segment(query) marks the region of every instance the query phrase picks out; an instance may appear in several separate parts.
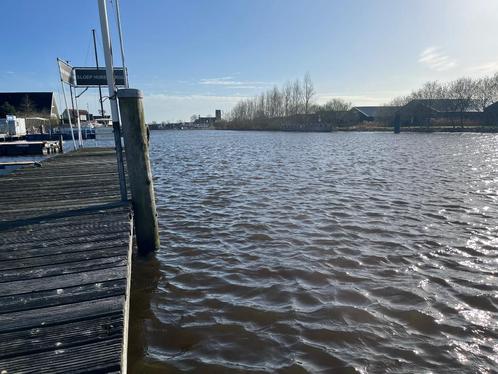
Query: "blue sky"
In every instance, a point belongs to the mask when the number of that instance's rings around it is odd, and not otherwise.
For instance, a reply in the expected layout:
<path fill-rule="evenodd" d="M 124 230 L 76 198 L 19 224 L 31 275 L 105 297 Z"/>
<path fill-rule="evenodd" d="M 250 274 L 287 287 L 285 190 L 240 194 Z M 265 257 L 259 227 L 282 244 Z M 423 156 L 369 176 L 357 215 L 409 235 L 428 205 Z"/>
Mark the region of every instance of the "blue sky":
<path fill-rule="evenodd" d="M 192 114 L 211 114 L 217 108 L 227 110 L 241 98 L 255 95 L 263 90 L 310 73 L 317 91 L 316 102 L 323 102 L 332 97 L 342 97 L 357 105 L 380 104 L 397 95 L 406 94 L 428 80 L 450 80 L 460 76 L 478 76 L 498 72 L 498 1 L 494 0 L 354 0 L 348 1 L 316 0 L 120 0 L 126 53 L 131 85 L 145 92 L 146 116 L 149 121 L 189 119 Z M 94 61 L 90 29 L 97 29 L 100 50 L 100 27 L 96 0 L 1 0 L 2 57 L 0 61 L 0 90 L 5 91 L 60 91 L 56 63 L 57 56 L 66 59 L 75 65 L 92 65 Z M 83 95 L 82 106 L 95 110 L 97 106 L 96 94 L 94 90 Z M 114 45 L 116 63 L 120 62 L 116 39 Z"/>

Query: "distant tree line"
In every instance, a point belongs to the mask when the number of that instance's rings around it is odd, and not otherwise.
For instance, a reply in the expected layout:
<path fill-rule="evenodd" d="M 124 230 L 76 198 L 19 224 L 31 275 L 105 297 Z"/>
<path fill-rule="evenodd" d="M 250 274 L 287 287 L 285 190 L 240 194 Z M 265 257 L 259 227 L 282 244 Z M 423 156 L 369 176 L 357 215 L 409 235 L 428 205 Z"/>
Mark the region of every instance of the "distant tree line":
<path fill-rule="evenodd" d="M 4 118 L 8 115 L 16 115 L 17 112 L 14 106 L 12 106 L 9 102 L 5 102 L 1 105 L 0 106 L 0 118 Z"/>
<path fill-rule="evenodd" d="M 473 110 L 482 112 L 488 106 L 498 100 L 498 72 L 492 76 L 488 76 L 475 79 L 464 77 L 446 83 L 437 81 L 428 81 L 420 88 L 405 96 L 400 96 L 393 99 L 388 105 L 395 106 L 404 106 L 409 102 L 416 99 L 432 100 L 449 99 L 447 111 L 459 111 L 463 112 Z"/>
<path fill-rule="evenodd" d="M 307 73 L 302 81 L 298 79 L 292 82 L 288 82 L 280 88 L 276 86 L 269 90 L 253 98 L 241 101 L 235 105 L 228 117 L 230 121 L 238 121 L 257 120 L 281 117 L 287 117 L 300 114 L 308 114 L 312 112 L 314 108 L 313 103 L 315 92 L 313 83 L 309 74 Z"/>
<path fill-rule="evenodd" d="M 332 113 L 345 112 L 351 109 L 352 104 L 339 98 L 335 98 L 322 105 L 317 105 L 315 101 L 315 89 L 310 74 L 308 73 L 301 79 L 297 79 L 293 81 L 289 81 L 280 88 L 276 86 L 253 98 L 243 100 L 237 103 L 228 115 L 225 122 L 214 125 L 220 128 L 263 129 L 273 130 L 284 129 L 292 129 L 304 125 L 308 126 L 310 122 L 317 122 L 317 115 L 321 114 Z M 322 130 L 328 130 L 323 127 Z"/>
<path fill-rule="evenodd" d="M 340 98 L 334 98 L 319 106 L 315 101 L 315 88 L 308 72 L 302 80 L 298 79 L 286 83 L 281 87 L 276 86 L 255 97 L 238 102 L 223 122 L 216 125 L 218 128 L 231 129 L 272 130 L 296 130 L 327 131 L 337 128 L 353 127 L 361 123 L 362 117 L 356 112 L 350 111 L 352 104 Z M 399 109 L 414 100 L 424 100 L 427 107 L 434 107 L 435 103 L 440 117 L 435 123 L 442 123 L 446 121 L 451 124 L 458 122 L 463 126 L 465 121 L 497 122 L 498 119 L 491 121 L 489 115 L 472 116 L 467 112 L 483 112 L 486 107 L 498 101 L 498 72 L 494 75 L 475 79 L 464 77 L 449 82 L 429 81 L 408 95 L 397 97 L 376 110 L 376 123 L 381 126 L 391 126 Z M 430 125 L 432 120 L 430 113 L 412 112 L 404 108 L 405 115 L 415 118 L 419 125 Z M 413 111 L 417 110 L 416 106 Z"/>
<path fill-rule="evenodd" d="M 0 106 L 0 117 L 2 118 L 8 115 L 17 115 L 27 117 L 34 115 L 34 114 L 45 115 L 47 114 L 46 111 L 41 111 L 43 112 L 38 111 L 36 107 L 29 97 L 28 95 L 24 95 L 21 100 L 21 101 L 19 106 L 17 110 L 12 104 L 7 101 L 3 102 Z"/>

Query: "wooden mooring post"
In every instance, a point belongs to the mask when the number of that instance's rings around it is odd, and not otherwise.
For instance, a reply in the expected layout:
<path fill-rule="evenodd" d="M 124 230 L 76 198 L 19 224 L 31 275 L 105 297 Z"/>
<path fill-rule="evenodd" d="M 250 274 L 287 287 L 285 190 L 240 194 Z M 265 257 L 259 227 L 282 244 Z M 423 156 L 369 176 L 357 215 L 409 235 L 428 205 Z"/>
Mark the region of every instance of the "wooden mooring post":
<path fill-rule="evenodd" d="M 143 95 L 141 91 L 137 89 L 122 89 L 117 91 L 125 146 L 125 152 L 128 169 L 129 183 L 131 191 L 136 233 L 137 246 L 140 254 L 146 254 L 158 249 L 160 245 L 153 182 L 149 156 L 148 134 L 144 116 L 143 101 Z"/>

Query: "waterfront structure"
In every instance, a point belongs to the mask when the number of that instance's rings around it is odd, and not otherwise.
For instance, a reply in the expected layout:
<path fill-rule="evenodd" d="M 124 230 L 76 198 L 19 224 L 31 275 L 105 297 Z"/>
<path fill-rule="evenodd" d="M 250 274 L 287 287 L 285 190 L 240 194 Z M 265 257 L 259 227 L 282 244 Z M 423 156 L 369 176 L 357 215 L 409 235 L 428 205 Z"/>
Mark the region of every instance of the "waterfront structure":
<path fill-rule="evenodd" d="M 103 126 L 112 126 L 112 120 L 110 116 L 111 115 L 91 115 L 90 113 L 90 119 L 94 121 L 95 124 Z"/>
<path fill-rule="evenodd" d="M 15 118 L 17 116 L 7 115 L 5 119 L 0 119 L 0 134 L 21 136 L 26 134 L 26 123 L 25 119 L 21 118 Z"/>
<path fill-rule="evenodd" d="M 199 128 L 206 128 L 212 126 L 216 122 L 221 120 L 221 110 L 216 110 L 215 112 L 215 116 L 213 117 L 208 116 L 206 117 L 200 117 L 200 116 L 196 119 L 195 119 L 193 123 L 194 127 Z"/>
<path fill-rule="evenodd" d="M 498 125 L 498 102 L 495 102 L 484 109 L 484 120 L 487 124 L 492 125 Z"/>
<path fill-rule="evenodd" d="M 477 106 L 472 100 L 454 99 L 414 99 L 399 109 L 401 123 L 407 125 L 428 125 L 433 121 L 450 123 L 458 121 L 473 124 L 480 124 L 483 119 L 483 113 L 477 110 Z"/>
<path fill-rule="evenodd" d="M 81 109 L 77 110 L 69 109 L 65 109 L 62 115 L 62 119 L 64 123 L 68 123 L 68 117 L 70 114 L 71 118 L 71 122 L 74 123 L 78 122 L 77 121 L 78 113 L 79 111 L 79 118 L 81 122 L 86 122 L 90 120 L 90 115 L 88 111 L 86 110 Z"/>
<path fill-rule="evenodd" d="M 477 105 L 471 100 L 455 99 L 413 99 L 403 106 L 359 106 L 353 107 L 350 111 L 352 115 L 348 118 L 352 123 L 369 122 L 392 123 L 397 114 L 399 115 L 399 120 L 401 124 L 415 126 L 419 125 L 442 124 L 463 123 L 471 125 L 485 124 L 491 118 L 498 119 L 498 104 L 496 103 L 491 105 L 482 112 L 477 109 Z"/>
<path fill-rule="evenodd" d="M 382 121 L 386 119 L 386 118 L 393 117 L 400 108 L 399 106 L 354 106 L 350 111 L 354 119 L 358 122 L 368 121 L 366 122 Z"/>
<path fill-rule="evenodd" d="M 43 118 L 46 120 L 53 120 L 57 121 L 59 117 L 59 114 L 54 94 L 53 92 L 0 92 L 0 106 L 3 108 L 12 108 L 13 113 L 4 113 L 20 116 L 27 118 L 34 117 Z"/>

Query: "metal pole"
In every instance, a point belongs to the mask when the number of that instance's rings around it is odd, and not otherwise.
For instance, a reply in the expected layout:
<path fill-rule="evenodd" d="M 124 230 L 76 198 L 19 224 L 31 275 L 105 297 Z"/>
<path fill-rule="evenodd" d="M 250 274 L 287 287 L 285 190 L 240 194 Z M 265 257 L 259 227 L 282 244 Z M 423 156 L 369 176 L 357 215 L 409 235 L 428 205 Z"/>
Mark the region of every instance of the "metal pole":
<path fill-rule="evenodd" d="M 118 31 L 120 46 L 121 58 L 124 77 L 125 85 L 126 88 L 130 87 L 129 86 L 128 79 L 128 75 L 125 63 L 125 58 L 123 42 L 122 33 L 121 22 L 120 11 L 119 0 L 115 0 L 116 6 L 116 17 L 117 21 Z"/>
<path fill-rule="evenodd" d="M 75 150 L 77 147 L 74 135 L 71 118 L 69 111 L 69 109 L 66 95 L 64 87 L 64 83 L 61 76 L 61 83 L 64 100 L 66 108 L 66 111 L 68 115 L 69 124 L 74 148 Z"/>
<path fill-rule="evenodd" d="M 99 69 L 98 55 L 97 51 L 96 40 L 96 34 L 95 29 L 92 29 L 93 39 L 94 46 L 95 60 L 96 64 L 96 68 Z M 102 95 L 102 90 L 101 85 L 98 85 L 99 93 L 99 98 L 101 110 L 101 116 L 104 116 L 104 111 Z"/>
<path fill-rule="evenodd" d="M 80 148 L 81 148 L 83 144 L 82 140 L 81 125 L 79 109 L 78 104 L 78 96 L 76 92 L 76 88 L 74 89 L 76 112 L 77 119 L 78 137 L 78 144 Z"/>
<path fill-rule="evenodd" d="M 73 89 L 73 88 L 70 84 L 70 95 L 72 107 L 72 111 L 70 115 L 70 118 L 76 112 L 74 100 Z M 75 149 L 78 148 L 80 147 L 75 147 Z M 78 143 L 79 145 L 79 140 Z M 77 124 L 77 121 L 76 122 Z M 73 136 L 74 138 L 74 135 Z"/>
<path fill-rule="evenodd" d="M 119 114 L 116 96 L 116 92 L 114 78 L 113 64 L 112 51 L 109 34 L 109 30 L 107 13 L 106 0 L 98 0 L 100 20 L 101 23 L 102 39 L 104 53 L 106 66 L 106 73 L 108 85 L 111 111 L 116 149 L 120 188 L 121 198 L 122 202 L 127 200 L 126 180 L 125 177 L 123 154 L 121 140 L 121 132 L 119 120 Z"/>

